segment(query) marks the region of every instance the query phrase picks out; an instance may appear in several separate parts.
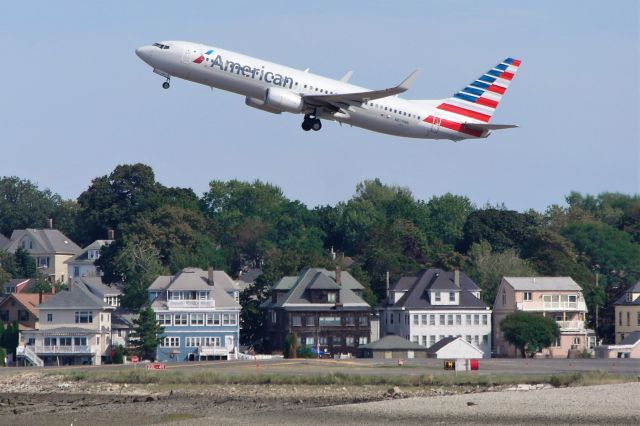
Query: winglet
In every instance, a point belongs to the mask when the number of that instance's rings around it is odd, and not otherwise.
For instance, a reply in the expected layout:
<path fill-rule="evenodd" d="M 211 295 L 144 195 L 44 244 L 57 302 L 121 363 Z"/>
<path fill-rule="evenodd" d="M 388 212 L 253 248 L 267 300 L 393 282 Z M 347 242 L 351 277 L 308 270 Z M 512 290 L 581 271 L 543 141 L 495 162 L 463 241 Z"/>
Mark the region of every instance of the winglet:
<path fill-rule="evenodd" d="M 347 83 L 353 74 L 353 72 L 354 71 L 350 70 L 339 80 L 342 82 Z"/>
<path fill-rule="evenodd" d="M 408 90 L 415 80 L 419 74 L 421 70 L 419 68 L 414 71 L 403 81 L 396 87 L 398 88 L 400 92 L 398 93 Z"/>

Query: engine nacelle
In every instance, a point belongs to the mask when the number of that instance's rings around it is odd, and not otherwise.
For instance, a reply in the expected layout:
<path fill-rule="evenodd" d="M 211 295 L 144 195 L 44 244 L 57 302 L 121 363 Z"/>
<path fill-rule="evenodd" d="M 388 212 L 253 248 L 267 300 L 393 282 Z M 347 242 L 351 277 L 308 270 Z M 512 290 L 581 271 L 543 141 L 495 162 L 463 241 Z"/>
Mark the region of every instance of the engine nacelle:
<path fill-rule="evenodd" d="M 301 96 L 288 90 L 280 88 L 268 88 L 265 95 L 264 105 L 276 110 L 287 112 L 296 113 L 302 112 L 304 105 L 304 103 Z"/>
<path fill-rule="evenodd" d="M 246 97 L 245 102 L 246 105 L 255 108 L 268 112 L 275 114 L 281 114 L 282 111 L 267 106 L 263 100 L 254 98 Z"/>

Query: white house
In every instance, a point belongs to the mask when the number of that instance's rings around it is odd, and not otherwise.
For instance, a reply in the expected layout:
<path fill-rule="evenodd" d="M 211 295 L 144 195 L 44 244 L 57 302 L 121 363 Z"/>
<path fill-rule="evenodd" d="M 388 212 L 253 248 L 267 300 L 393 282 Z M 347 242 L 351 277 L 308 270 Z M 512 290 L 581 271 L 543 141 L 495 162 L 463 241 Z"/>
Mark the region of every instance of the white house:
<path fill-rule="evenodd" d="M 491 309 L 480 298 L 480 288 L 465 274 L 459 271 L 447 272 L 440 269 L 433 268 L 419 272 L 414 276 L 401 277 L 389 291 L 388 298 L 379 305 L 381 336 L 394 334 L 429 348 L 447 337 L 461 337 L 481 350 L 486 358 L 491 356 Z"/>
<path fill-rule="evenodd" d="M 449 337 L 441 340 L 431 347 L 427 349 L 427 356 L 431 358 L 444 359 L 475 359 L 484 358 L 484 352 L 467 341 L 460 337 Z"/>
<path fill-rule="evenodd" d="M 101 248 L 113 242 L 112 238 L 107 240 L 97 240 L 92 243 L 75 256 L 65 261 L 68 269 L 68 277 L 71 279 L 79 277 L 98 277 L 102 275 L 100 269 L 95 265 L 95 261 L 99 259 Z"/>

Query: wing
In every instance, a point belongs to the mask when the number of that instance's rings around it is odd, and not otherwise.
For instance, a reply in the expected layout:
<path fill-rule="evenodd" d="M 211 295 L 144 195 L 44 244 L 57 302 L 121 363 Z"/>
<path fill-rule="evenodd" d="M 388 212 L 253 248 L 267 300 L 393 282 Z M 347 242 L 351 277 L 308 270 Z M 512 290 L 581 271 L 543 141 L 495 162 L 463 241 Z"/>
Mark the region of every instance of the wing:
<path fill-rule="evenodd" d="M 358 104 L 366 101 L 388 97 L 405 92 L 409 88 L 416 78 L 420 71 L 418 68 L 397 86 L 385 89 L 362 92 L 319 95 L 307 95 L 303 96 L 303 100 L 306 104 L 314 106 L 327 106 L 335 108 L 344 105 Z"/>

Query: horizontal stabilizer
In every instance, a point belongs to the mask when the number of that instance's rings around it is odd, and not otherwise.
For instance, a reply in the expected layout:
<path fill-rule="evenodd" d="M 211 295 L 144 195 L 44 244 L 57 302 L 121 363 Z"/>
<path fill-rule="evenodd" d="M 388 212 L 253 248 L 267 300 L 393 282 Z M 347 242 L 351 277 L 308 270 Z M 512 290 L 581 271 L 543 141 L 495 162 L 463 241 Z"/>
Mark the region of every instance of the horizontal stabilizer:
<path fill-rule="evenodd" d="M 495 124 L 473 123 L 463 123 L 464 126 L 470 129 L 479 130 L 496 130 L 519 127 L 518 125 L 508 124 Z"/>

